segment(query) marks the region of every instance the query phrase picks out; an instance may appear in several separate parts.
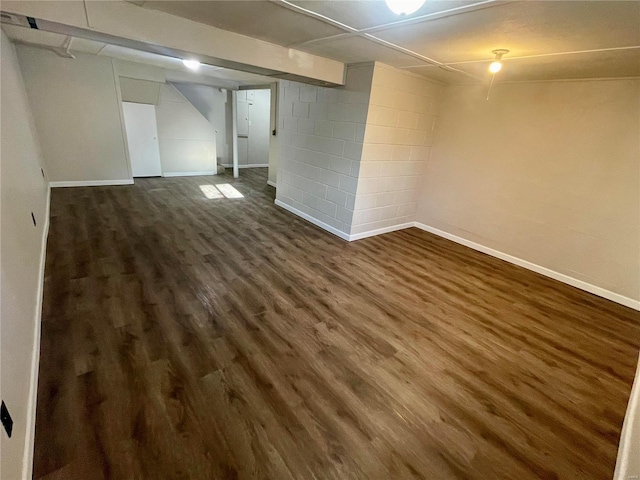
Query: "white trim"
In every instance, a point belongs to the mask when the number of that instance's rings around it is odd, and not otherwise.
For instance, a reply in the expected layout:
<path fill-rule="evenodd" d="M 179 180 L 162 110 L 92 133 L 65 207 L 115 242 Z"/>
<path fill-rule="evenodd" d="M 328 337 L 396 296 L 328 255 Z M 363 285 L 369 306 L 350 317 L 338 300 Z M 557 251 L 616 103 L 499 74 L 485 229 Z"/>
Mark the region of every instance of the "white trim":
<path fill-rule="evenodd" d="M 634 446 L 640 439 L 640 432 L 635 432 L 635 429 L 640 429 L 640 418 L 637 417 L 640 415 L 640 357 L 629 401 L 627 408 L 620 439 L 618 454 L 614 476 L 614 480 L 624 480 L 636 478 L 640 478 L 640 471 L 631 471 L 630 460 L 631 454 L 636 455 L 640 448 L 640 444 Z"/>
<path fill-rule="evenodd" d="M 277 187 L 276 183 L 270 180 L 267 181 L 267 185 L 268 185 L 274 188 L 278 188 Z"/>
<path fill-rule="evenodd" d="M 37 394 L 41 332 L 41 324 L 46 256 L 47 241 L 49 229 L 51 188 L 47 187 L 47 193 L 45 209 L 45 220 L 42 235 L 38 285 L 37 289 L 36 308 L 34 323 L 34 340 L 33 340 L 27 412 L 25 441 L 23 457 L 23 479 L 27 480 L 32 478 L 35 438 L 35 431 Z"/>
<path fill-rule="evenodd" d="M 325 223 L 320 221 L 301 211 L 277 199 L 276 199 L 274 203 L 279 206 L 298 216 L 319 227 L 345 240 L 349 241 L 349 235 Z"/>
<path fill-rule="evenodd" d="M 131 179 L 125 179 L 123 180 L 93 180 L 71 181 L 60 181 L 50 182 L 49 185 L 51 188 L 68 187 L 98 186 L 133 185 L 135 180 Z"/>
<path fill-rule="evenodd" d="M 192 176 L 205 176 L 216 175 L 217 171 L 211 170 L 209 171 L 184 172 L 167 172 L 163 173 L 162 177 L 171 177 Z"/>
<path fill-rule="evenodd" d="M 240 169 L 251 168 L 268 168 L 270 164 L 249 164 L 245 165 L 238 165 L 239 170 Z M 233 165 L 226 164 L 222 165 L 222 164 L 220 165 L 226 168 L 233 168 Z"/>
<path fill-rule="evenodd" d="M 121 89 L 117 63 L 113 57 L 111 60 L 116 96 L 117 97 L 118 111 L 123 139 L 123 148 L 129 176 L 133 178 L 128 139 L 125 122 L 124 111 Z M 83 2 L 84 6 L 86 13 L 86 3 Z"/>
<path fill-rule="evenodd" d="M 238 178 L 239 174 L 238 167 L 239 169 L 238 152 L 238 133 L 237 110 L 237 91 L 232 90 L 232 133 L 232 153 L 233 175 L 234 178 Z"/>
<path fill-rule="evenodd" d="M 389 227 L 373 230 L 368 231 L 356 234 L 349 235 L 349 241 L 353 241 L 358 240 L 369 237 L 383 234 L 412 227 L 413 227 L 415 222 L 409 222 L 402 224 L 394 225 Z"/>
<path fill-rule="evenodd" d="M 435 228 L 415 221 L 415 227 L 463 245 L 473 249 L 530 270 L 593 294 L 623 305 L 636 310 L 640 310 L 640 301 L 629 298 L 583 281 L 513 256 L 493 249 Z"/>
<path fill-rule="evenodd" d="M 410 222 L 381 229 L 350 235 L 340 231 L 331 226 L 312 217 L 276 199 L 276 204 L 314 224 L 347 241 L 354 241 L 365 238 L 411 227 L 415 227 L 481 252 L 519 266 L 556 280 L 595 295 L 636 310 L 640 311 L 640 301 L 619 294 L 591 284 L 564 274 L 493 249 L 466 239 L 418 222 Z"/>

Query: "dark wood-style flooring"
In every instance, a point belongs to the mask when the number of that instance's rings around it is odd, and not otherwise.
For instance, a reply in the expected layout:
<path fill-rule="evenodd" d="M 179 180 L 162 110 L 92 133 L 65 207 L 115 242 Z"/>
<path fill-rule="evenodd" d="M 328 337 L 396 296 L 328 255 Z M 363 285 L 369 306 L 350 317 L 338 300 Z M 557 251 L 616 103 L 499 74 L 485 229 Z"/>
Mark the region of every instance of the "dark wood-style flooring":
<path fill-rule="evenodd" d="M 266 185 L 266 170 L 243 170 L 237 182 L 229 176 L 140 179 L 132 186 L 54 189 L 52 195 L 39 378 L 34 475 L 35 479 L 278 479 L 510 479 L 610 479 L 613 473 L 618 441 L 640 346 L 639 313 L 413 228 L 349 244 L 273 205 L 274 190 Z M 207 199 L 199 185 L 231 183 L 245 197 Z"/>

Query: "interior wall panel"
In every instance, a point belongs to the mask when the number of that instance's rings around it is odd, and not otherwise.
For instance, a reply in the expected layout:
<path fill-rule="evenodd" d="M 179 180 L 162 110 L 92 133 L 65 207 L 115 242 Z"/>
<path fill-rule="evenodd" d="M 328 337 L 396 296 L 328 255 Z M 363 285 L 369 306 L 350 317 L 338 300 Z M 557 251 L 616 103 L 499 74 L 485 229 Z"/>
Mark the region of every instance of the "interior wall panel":
<path fill-rule="evenodd" d="M 434 144 L 423 186 L 418 217 L 419 222 L 635 300 L 640 300 L 640 159 L 640 80 L 616 80 L 497 84 L 487 102 L 485 88 L 481 86 L 450 86 L 446 88 Z"/>

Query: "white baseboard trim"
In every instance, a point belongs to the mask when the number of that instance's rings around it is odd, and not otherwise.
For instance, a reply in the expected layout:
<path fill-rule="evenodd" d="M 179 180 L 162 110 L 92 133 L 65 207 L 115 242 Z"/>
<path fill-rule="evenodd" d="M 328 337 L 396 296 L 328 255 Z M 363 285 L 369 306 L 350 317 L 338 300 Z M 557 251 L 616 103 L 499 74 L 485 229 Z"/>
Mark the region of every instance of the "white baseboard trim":
<path fill-rule="evenodd" d="M 325 223 L 320 221 L 301 211 L 277 199 L 276 199 L 274 203 L 279 206 L 321 228 L 345 240 L 349 241 L 349 235 Z"/>
<path fill-rule="evenodd" d="M 369 231 L 356 234 L 349 235 L 349 241 L 353 241 L 358 240 L 369 237 L 383 234 L 412 227 L 413 227 L 415 222 L 406 223 Z"/>
<path fill-rule="evenodd" d="M 630 298 L 550 269 L 493 249 L 477 243 L 424 224 L 417 222 L 411 222 L 352 235 L 342 232 L 329 225 L 314 218 L 307 214 L 276 199 L 276 204 L 314 224 L 347 241 L 353 241 L 390 232 L 412 227 L 416 227 L 420 229 L 489 255 L 538 273 L 587 292 L 633 309 L 640 311 L 640 301 Z"/>
<path fill-rule="evenodd" d="M 167 172 L 163 173 L 162 177 L 171 177 L 192 176 L 203 176 L 216 175 L 218 171 L 214 170 L 213 170 L 208 171 L 186 172 Z"/>
<path fill-rule="evenodd" d="M 631 308 L 636 310 L 640 310 L 640 301 L 629 298 L 555 271 L 499 251 L 490 248 L 466 239 L 418 222 L 415 222 L 414 226 L 428 232 L 442 237 L 473 249 L 535 272 L 604 298 Z"/>
<path fill-rule="evenodd" d="M 252 168 L 268 168 L 270 164 L 249 164 L 247 165 L 239 165 L 238 167 L 239 169 Z M 220 164 L 225 168 L 233 168 L 233 165 L 229 165 L 229 164 L 224 165 Z"/>
<path fill-rule="evenodd" d="M 277 186 L 275 182 L 268 180 L 267 183 L 267 185 L 271 186 L 275 188 L 277 188 Z"/>
<path fill-rule="evenodd" d="M 134 184 L 133 179 L 126 179 L 122 180 L 105 180 L 71 181 L 60 181 L 50 182 L 49 185 L 51 188 L 68 187 L 102 186 L 130 185 Z"/>
<path fill-rule="evenodd" d="M 42 235 L 38 285 L 36 303 L 36 309 L 34 321 L 34 335 L 30 374 L 29 395 L 28 399 L 25 440 L 23 459 L 23 480 L 32 479 L 33 473 L 33 466 L 35 434 L 38 377 L 39 371 L 39 360 L 41 337 L 41 323 L 43 300 L 46 253 L 50 219 L 50 209 L 51 185 L 47 189 L 47 195 L 45 209 L 45 220 Z"/>
<path fill-rule="evenodd" d="M 621 434 L 614 476 L 614 480 L 624 480 L 640 478 L 640 463 L 637 459 L 637 455 L 640 450 L 640 422 L 640 357 L 625 417 Z"/>

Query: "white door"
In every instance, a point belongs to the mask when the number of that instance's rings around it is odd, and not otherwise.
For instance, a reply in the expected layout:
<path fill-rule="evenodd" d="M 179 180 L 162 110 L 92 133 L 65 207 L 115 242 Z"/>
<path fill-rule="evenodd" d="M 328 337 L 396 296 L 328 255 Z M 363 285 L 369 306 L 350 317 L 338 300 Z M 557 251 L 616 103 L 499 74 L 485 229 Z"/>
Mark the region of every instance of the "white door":
<path fill-rule="evenodd" d="M 123 102 L 123 107 L 126 133 L 133 177 L 149 177 L 162 176 L 157 129 L 155 106 L 151 105 L 127 102 Z"/>

